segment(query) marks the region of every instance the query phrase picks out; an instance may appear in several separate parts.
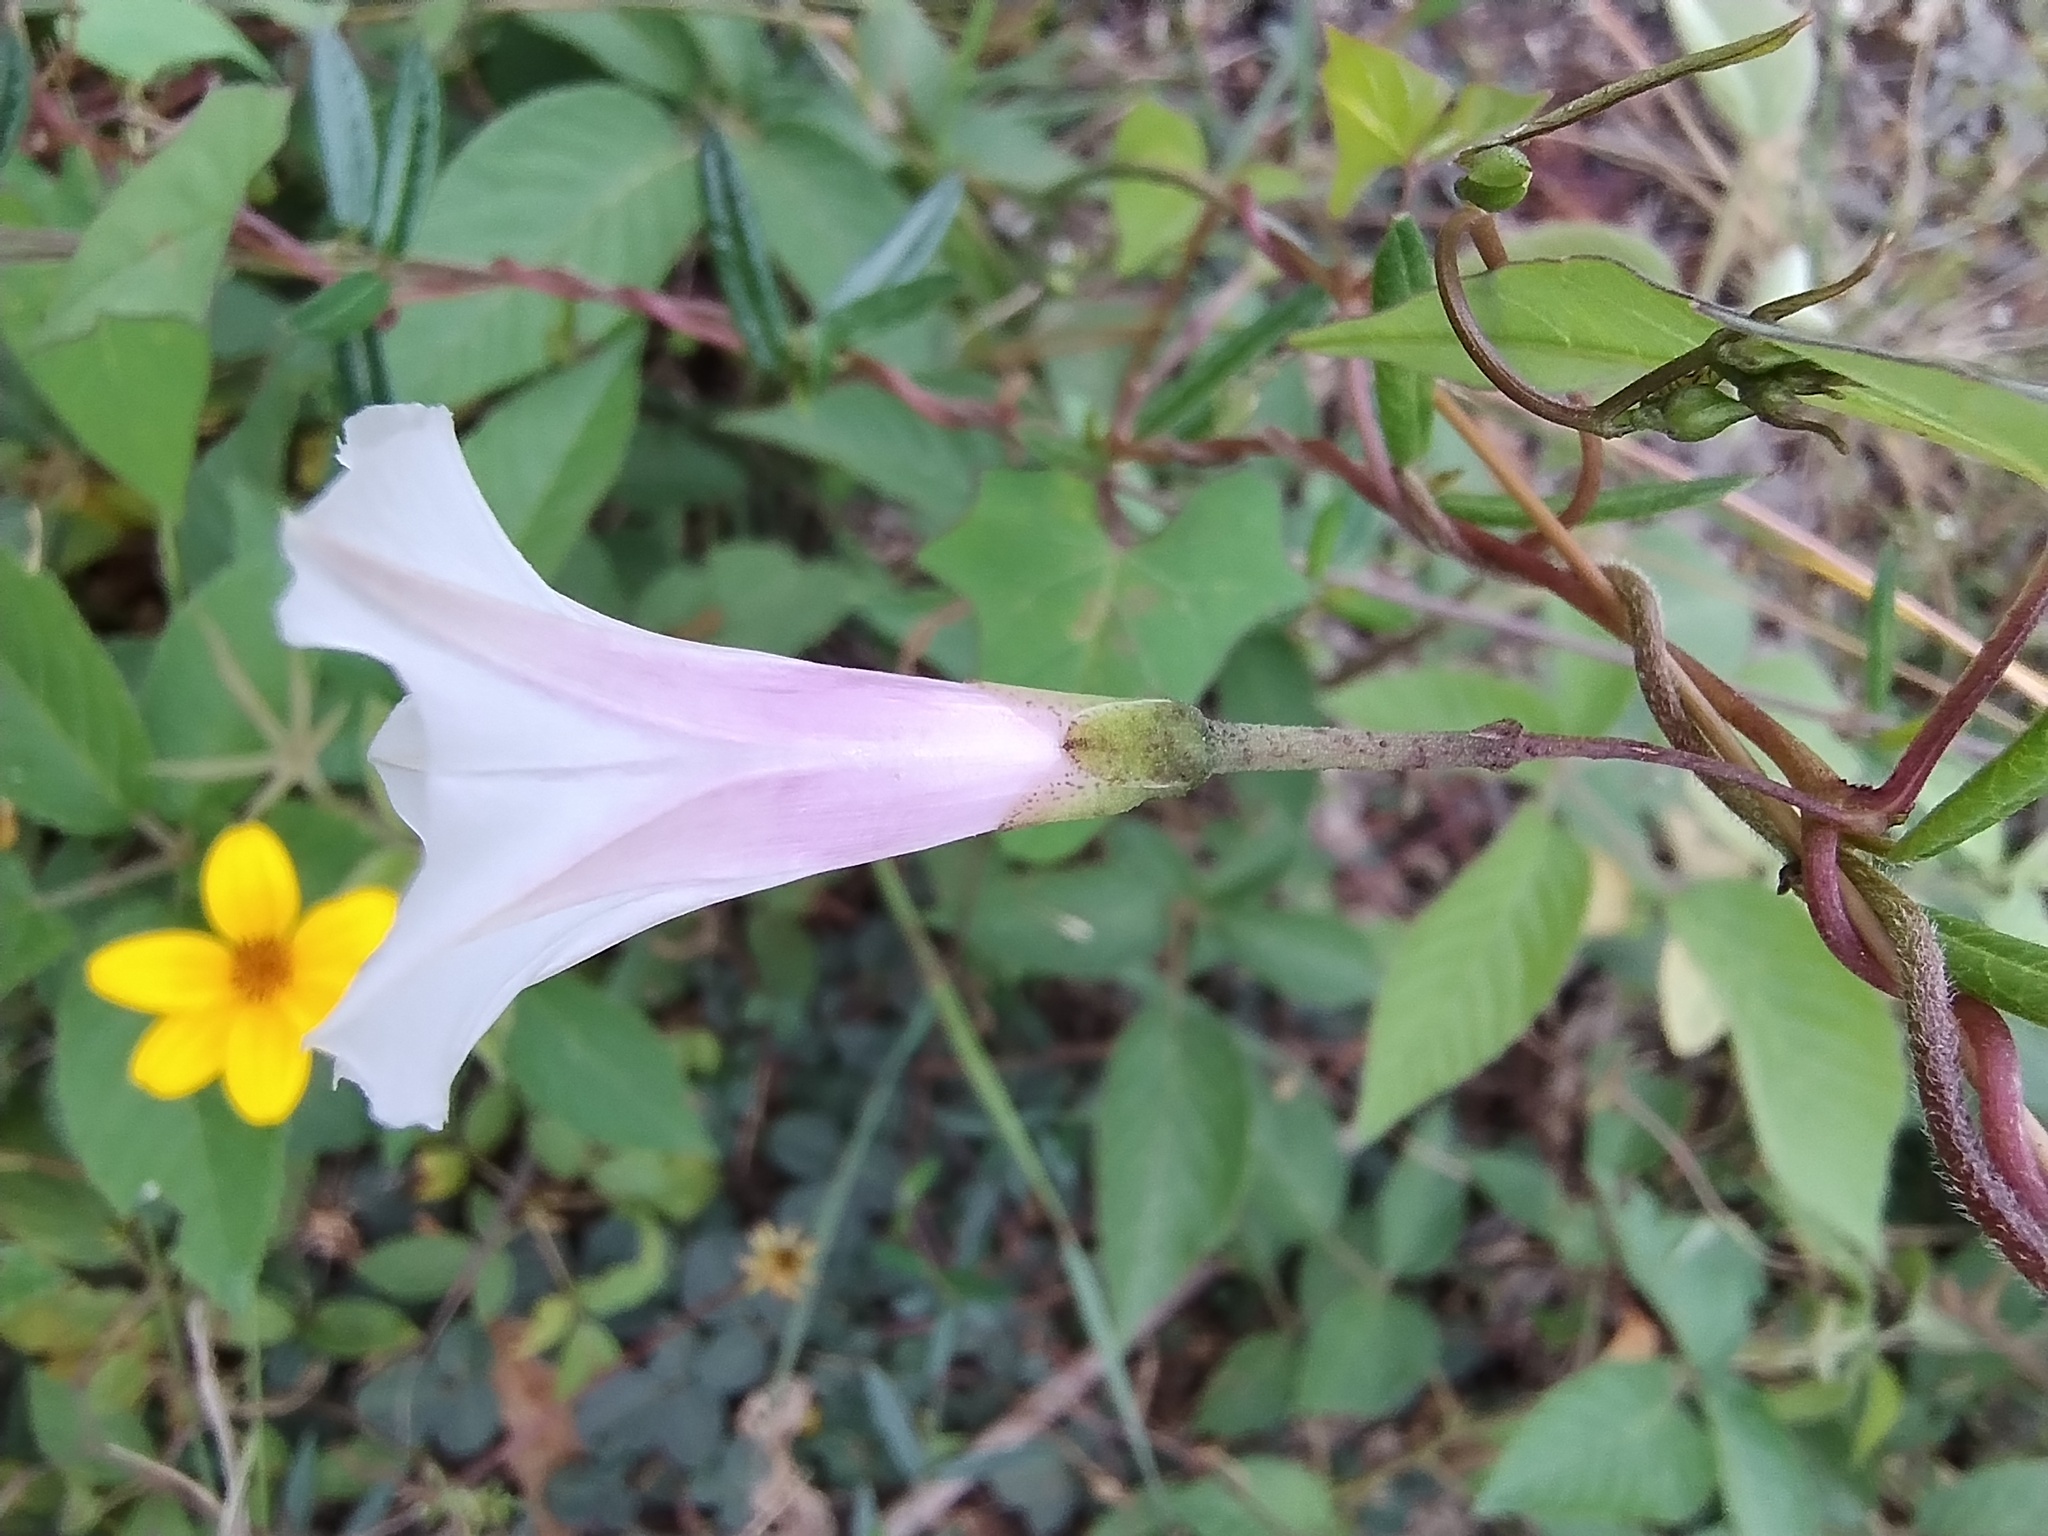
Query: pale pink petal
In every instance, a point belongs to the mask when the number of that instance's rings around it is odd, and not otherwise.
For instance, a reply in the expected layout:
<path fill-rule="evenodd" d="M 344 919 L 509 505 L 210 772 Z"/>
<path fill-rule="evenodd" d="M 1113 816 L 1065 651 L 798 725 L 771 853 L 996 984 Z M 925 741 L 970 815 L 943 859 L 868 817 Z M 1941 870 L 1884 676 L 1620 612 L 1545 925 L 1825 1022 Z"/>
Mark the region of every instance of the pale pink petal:
<path fill-rule="evenodd" d="M 1057 712 L 967 685 L 838 668 L 654 636 L 601 616 L 549 590 L 510 544 L 471 481 L 445 410 L 384 406 L 350 420 L 341 457 L 348 470 L 283 532 L 294 580 L 279 608 L 280 630 L 292 644 L 364 652 L 390 664 L 408 691 L 371 752 L 394 806 L 424 841 L 424 860 L 391 934 L 311 1042 L 334 1056 L 386 1122 L 440 1124 L 459 1063 L 519 990 L 660 921 L 748 891 L 985 832 L 1073 777 Z"/>

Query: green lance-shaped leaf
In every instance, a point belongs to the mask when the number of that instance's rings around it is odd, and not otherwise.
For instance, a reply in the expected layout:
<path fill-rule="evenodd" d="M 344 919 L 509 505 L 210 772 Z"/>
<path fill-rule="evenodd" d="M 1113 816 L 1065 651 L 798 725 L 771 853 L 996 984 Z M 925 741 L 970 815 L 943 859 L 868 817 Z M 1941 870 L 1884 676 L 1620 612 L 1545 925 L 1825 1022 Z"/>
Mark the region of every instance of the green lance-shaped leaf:
<path fill-rule="evenodd" d="M 1392 463 L 1404 467 L 1420 460 L 1428 451 L 1434 424 L 1434 379 L 1427 374 L 1395 365 L 1383 365 L 1375 371 L 1375 395 L 1380 424 Z M 1435 286 L 1429 249 L 1414 218 L 1403 213 L 1393 221 L 1375 257 L 1372 278 L 1372 299 L 1375 310 L 1391 308 Z"/>
<path fill-rule="evenodd" d="M 735 326 L 753 363 L 766 372 L 780 372 L 787 359 L 788 319 L 752 203 L 736 159 L 726 139 L 715 129 L 705 130 L 699 164 L 704 213 L 714 267 Z"/>
<path fill-rule="evenodd" d="M 822 315 L 818 325 L 818 351 L 823 359 L 866 338 L 892 330 L 922 315 L 952 294 L 958 284 L 950 274 L 938 273 L 919 277 L 870 292 Z"/>
<path fill-rule="evenodd" d="M 856 302 L 889 289 L 902 288 L 922 278 L 940 248 L 959 210 L 964 184 L 959 176 L 950 174 L 935 183 L 904 215 L 894 228 L 846 273 L 821 307 L 824 315 L 846 310 Z"/>
<path fill-rule="evenodd" d="M 2048 485 L 2048 389 L 1943 362 L 1915 359 L 1823 340 L 1659 287 L 1615 262 L 1591 255 L 1519 262 L 1466 279 L 1466 294 L 1479 327 L 1517 373 L 1539 389 L 1601 398 L 1704 342 L 1722 328 L 1756 337 L 1842 377 L 1839 397 L 1827 403 L 1831 411 L 1919 436 Z M 1422 294 L 1391 310 L 1329 324 L 1292 338 L 1304 350 L 1404 364 L 1463 384 L 1486 382 L 1450 330 L 1443 306 L 1434 294 Z"/>
<path fill-rule="evenodd" d="M 317 145 L 328 196 L 329 213 L 343 229 L 360 232 L 370 227 L 375 209 L 378 156 L 377 134 L 367 84 L 352 51 L 336 29 L 325 26 L 309 34 L 309 91 Z"/>
<path fill-rule="evenodd" d="M 392 291 L 389 282 L 376 272 L 360 271 L 348 275 L 304 301 L 290 313 L 292 326 L 303 334 L 326 342 L 338 342 L 373 325 L 391 303 Z"/>
<path fill-rule="evenodd" d="M 2048 948 L 1948 912 L 1928 911 L 1939 936 L 1952 979 L 1958 987 L 2004 1011 L 2048 1026 Z"/>
<path fill-rule="evenodd" d="M 147 798 L 148 743 L 137 710 L 118 672 L 54 578 L 27 572 L 0 552 L 0 796 L 15 802 L 27 817 L 76 834 L 95 834 L 119 831 Z"/>
<path fill-rule="evenodd" d="M 2036 718 L 2021 735 L 1973 773 L 1959 789 L 1932 809 L 1900 839 L 1890 856 L 1901 862 L 1924 859 L 1954 847 L 2027 807 L 2048 791 L 2048 713 Z"/>
<path fill-rule="evenodd" d="M 25 42 L 11 27 L 0 25 L 0 165 L 4 165 L 14 150 L 26 125 L 31 100 L 35 70 L 33 58 Z"/>
<path fill-rule="evenodd" d="M 1584 521 L 1589 523 L 1644 520 L 1677 510 L 1716 501 L 1750 483 L 1747 476 L 1719 476 L 1680 481 L 1649 480 L 1605 489 Z M 1455 518 L 1486 527 L 1526 529 L 1532 526 L 1528 515 L 1513 498 L 1501 494 L 1444 492 L 1437 498 L 1442 509 Z M 1553 511 L 1562 513 L 1569 498 L 1557 497 L 1550 500 Z"/>
<path fill-rule="evenodd" d="M 1319 318 L 1327 306 L 1327 296 L 1319 289 L 1303 288 L 1275 302 L 1252 320 L 1199 353 L 1177 377 L 1149 397 L 1137 416 L 1135 427 L 1139 438 L 1180 431 L 1194 420 L 1204 405 L 1228 382 L 1275 349 L 1287 335 Z"/>
<path fill-rule="evenodd" d="M 1643 93 L 1688 76 L 1709 72 L 1769 55 L 1784 47 L 1811 23 L 1812 15 L 1802 14 L 1779 26 L 1717 47 L 1695 52 L 1598 88 L 1479 145 L 1459 157 L 1459 162 L 1489 147 L 1519 144 L 1563 128 Z"/>
<path fill-rule="evenodd" d="M 442 93 L 432 59 L 424 45 L 416 41 L 402 54 L 388 120 L 383 163 L 378 173 L 374 214 L 369 230 L 377 248 L 394 254 L 409 246 L 439 168 L 442 128 Z"/>
<path fill-rule="evenodd" d="M 1900 645 L 1900 629 L 1896 600 L 1901 558 L 1898 543 L 1888 540 L 1881 552 L 1874 580 L 1866 628 L 1865 706 L 1872 712 L 1883 711 L 1889 702 Z"/>

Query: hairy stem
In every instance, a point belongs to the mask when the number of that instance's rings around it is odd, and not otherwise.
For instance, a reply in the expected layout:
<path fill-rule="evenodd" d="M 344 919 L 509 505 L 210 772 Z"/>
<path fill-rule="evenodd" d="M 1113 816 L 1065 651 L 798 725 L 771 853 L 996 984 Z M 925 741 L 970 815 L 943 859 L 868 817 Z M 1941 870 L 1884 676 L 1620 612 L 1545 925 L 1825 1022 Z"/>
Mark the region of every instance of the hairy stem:
<path fill-rule="evenodd" d="M 1527 762 L 1554 760 L 1622 760 L 1672 768 L 1784 802 L 1819 821 L 1860 827 L 1853 813 L 1796 788 L 1703 753 L 1622 738 L 1570 736 L 1530 732 L 1514 721 L 1506 720 L 1468 732 L 1378 732 L 1314 726 L 1273 726 L 1211 721 L 1207 730 L 1214 772 L 1347 770 L 1396 771 L 1467 768 L 1501 773 Z"/>
<path fill-rule="evenodd" d="M 2005 1259 L 2038 1289 L 2048 1291 L 2048 1227 L 2029 1210 L 2021 1195 L 1999 1169 L 1970 1110 L 1961 1031 L 1951 1000 L 1949 980 L 1937 937 L 1924 912 L 1886 881 L 1867 895 L 1897 953 L 1914 1073 L 1928 1133 L 1944 1174 L 1965 1209 Z"/>

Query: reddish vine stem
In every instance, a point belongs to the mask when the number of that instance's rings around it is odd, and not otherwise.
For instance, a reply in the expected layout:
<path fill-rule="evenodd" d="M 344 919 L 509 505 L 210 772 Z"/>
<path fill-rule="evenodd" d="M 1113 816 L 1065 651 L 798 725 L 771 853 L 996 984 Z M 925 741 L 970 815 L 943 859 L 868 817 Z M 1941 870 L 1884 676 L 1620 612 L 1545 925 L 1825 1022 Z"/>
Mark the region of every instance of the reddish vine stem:
<path fill-rule="evenodd" d="M 1864 891 L 1897 952 L 1901 990 L 1906 1006 L 1911 1060 L 1930 1139 L 1945 1177 L 1968 1213 L 2005 1259 L 2036 1288 L 2048 1293 L 2048 1227 L 2030 1211 L 2011 1182 L 2003 1177 L 1969 1108 L 1963 1036 L 1950 995 L 1950 983 L 1938 940 L 1925 914 L 1887 882 L 1878 881 Z"/>
<path fill-rule="evenodd" d="M 1501 394 L 1540 419 L 1580 432 L 1593 431 L 1599 420 L 1597 412 L 1538 391 L 1521 379 L 1491 344 L 1470 309 L 1458 263 L 1459 244 L 1470 235 L 1491 269 L 1507 262 L 1491 215 L 1468 205 L 1454 211 L 1439 230 L 1433 256 L 1439 294 L 1450 328 L 1473 363 Z"/>
<path fill-rule="evenodd" d="M 1184 245 L 1176 266 L 1154 301 L 1128 355 L 1111 420 L 1110 440 L 1113 445 L 1127 442 L 1144 397 L 1151 384 L 1149 368 L 1174 313 L 1181 302 L 1211 240 L 1222 221 L 1222 206 L 1213 202 L 1206 205 Z"/>
<path fill-rule="evenodd" d="M 1900 988 L 1891 972 L 1871 951 L 1857 931 L 1847 909 L 1840 868 L 1841 841 L 1838 829 L 1824 823 L 1810 823 L 1804 830 L 1800 867 L 1801 883 L 1816 931 L 1839 963 L 1869 986 L 1896 996 Z"/>
<path fill-rule="evenodd" d="M 2037 557 L 2021 587 L 1994 630 L 1921 727 L 1882 786 L 1858 791 L 1858 801 L 1896 821 L 1904 817 L 1911 809 L 1944 752 L 1996 687 L 2035 631 L 2048 607 L 2048 550 Z"/>
<path fill-rule="evenodd" d="M 1995 1009 L 1966 993 L 1949 1002 L 1946 1020 L 1938 1015 L 1909 1033 L 1909 1044 L 1916 1058 L 1916 1078 L 1938 1089 L 1949 1080 L 1938 1062 L 1923 1069 L 1917 1058 L 1941 1036 L 1956 1036 L 1962 1078 L 1977 1091 L 1978 1114 L 1973 1121 L 1966 1101 L 1960 1101 L 1938 1116 L 1929 1111 L 1929 1129 L 1972 1126 L 1982 1137 L 1986 1167 L 2010 1191 L 2005 1200 L 2025 1211 L 2048 1240 L 2048 1180 L 2028 1133 L 2023 1077 L 2011 1031 Z M 1891 968 L 1866 945 L 1848 913 L 1842 879 L 1840 835 L 1836 827 L 1808 822 L 1802 848 L 1801 883 L 1816 930 L 1838 961 L 1865 983 L 1892 996 L 1905 990 Z"/>

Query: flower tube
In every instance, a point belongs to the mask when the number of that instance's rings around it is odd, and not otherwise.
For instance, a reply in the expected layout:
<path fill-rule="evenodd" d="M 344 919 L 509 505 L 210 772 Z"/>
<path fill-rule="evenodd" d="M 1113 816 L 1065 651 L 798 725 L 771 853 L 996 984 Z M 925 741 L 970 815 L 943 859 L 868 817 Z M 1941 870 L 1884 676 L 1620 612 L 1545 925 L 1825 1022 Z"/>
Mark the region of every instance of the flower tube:
<path fill-rule="evenodd" d="M 1199 717 L 1162 701 L 1127 704 L 840 668 L 655 635 L 596 613 L 551 590 L 506 537 L 469 474 L 445 408 L 406 405 L 369 408 L 345 425 L 338 478 L 281 531 L 293 579 L 277 610 L 280 632 L 291 645 L 366 653 L 392 667 L 407 691 L 369 750 L 394 807 L 423 842 L 423 862 L 386 939 L 309 1041 L 364 1089 L 376 1118 L 389 1125 L 442 1125 L 454 1076 L 469 1051 L 520 990 L 658 923 L 750 891 L 1015 825 L 1105 813 L 1190 786 L 1171 749 L 1184 722 L 1199 757 Z"/>

